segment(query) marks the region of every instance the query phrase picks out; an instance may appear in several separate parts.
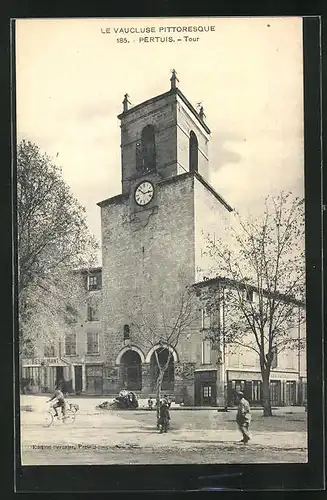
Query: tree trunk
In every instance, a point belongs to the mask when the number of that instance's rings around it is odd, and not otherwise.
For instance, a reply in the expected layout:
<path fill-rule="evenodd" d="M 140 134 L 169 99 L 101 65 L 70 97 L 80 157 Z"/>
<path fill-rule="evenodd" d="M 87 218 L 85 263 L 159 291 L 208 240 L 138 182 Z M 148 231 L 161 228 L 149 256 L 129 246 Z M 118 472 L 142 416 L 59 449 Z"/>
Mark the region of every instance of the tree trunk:
<path fill-rule="evenodd" d="M 262 376 L 262 381 L 263 379 L 262 388 L 262 394 L 263 412 L 263 417 L 272 416 L 271 402 L 270 397 L 270 385 L 269 374 L 263 371 Z"/>
<path fill-rule="evenodd" d="M 161 396 L 161 389 L 164 373 L 164 371 L 163 370 L 159 370 L 158 379 L 157 377 L 156 394 L 156 405 L 157 415 L 157 419 L 159 419 L 159 403 Z"/>

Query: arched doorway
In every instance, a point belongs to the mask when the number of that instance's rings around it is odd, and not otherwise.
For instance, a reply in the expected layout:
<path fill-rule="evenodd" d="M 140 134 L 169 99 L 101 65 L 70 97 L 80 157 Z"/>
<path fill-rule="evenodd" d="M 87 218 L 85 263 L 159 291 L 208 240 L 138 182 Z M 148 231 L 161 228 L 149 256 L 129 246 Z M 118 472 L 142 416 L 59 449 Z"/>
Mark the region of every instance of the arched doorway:
<path fill-rule="evenodd" d="M 169 356 L 170 356 L 169 363 L 163 377 L 162 388 L 163 391 L 172 391 L 174 388 L 174 358 L 172 353 L 166 348 L 158 348 L 156 351 L 158 356 L 159 362 L 162 367 L 166 365 Z M 156 390 L 156 384 L 159 372 L 159 368 L 157 362 L 155 351 L 151 356 L 150 362 L 151 382 L 152 390 Z"/>
<path fill-rule="evenodd" d="M 121 382 L 123 387 L 129 390 L 134 390 L 134 391 L 142 389 L 142 373 L 141 360 L 140 356 L 136 351 L 132 350 L 128 350 L 122 355 L 121 360 Z"/>

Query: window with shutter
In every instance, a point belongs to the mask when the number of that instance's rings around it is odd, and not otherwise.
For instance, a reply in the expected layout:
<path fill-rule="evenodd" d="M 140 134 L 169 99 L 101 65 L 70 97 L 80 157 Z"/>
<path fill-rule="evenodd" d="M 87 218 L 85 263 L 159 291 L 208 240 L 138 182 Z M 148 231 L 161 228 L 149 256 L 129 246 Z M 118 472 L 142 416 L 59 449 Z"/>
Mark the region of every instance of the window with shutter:
<path fill-rule="evenodd" d="M 76 333 L 69 333 L 71 334 L 67 334 L 65 338 L 65 354 L 68 355 L 76 355 Z"/>
<path fill-rule="evenodd" d="M 96 332 L 88 332 L 87 335 L 87 354 L 98 354 L 99 352 L 99 334 Z"/>
<path fill-rule="evenodd" d="M 94 306 L 88 305 L 87 308 L 87 320 L 90 321 L 98 321 L 99 319 L 99 313 L 98 308 Z"/>
<path fill-rule="evenodd" d="M 202 364 L 211 364 L 211 340 L 207 339 L 205 339 L 202 344 Z"/>
<path fill-rule="evenodd" d="M 88 290 L 97 290 L 98 286 L 97 276 L 88 276 Z"/>

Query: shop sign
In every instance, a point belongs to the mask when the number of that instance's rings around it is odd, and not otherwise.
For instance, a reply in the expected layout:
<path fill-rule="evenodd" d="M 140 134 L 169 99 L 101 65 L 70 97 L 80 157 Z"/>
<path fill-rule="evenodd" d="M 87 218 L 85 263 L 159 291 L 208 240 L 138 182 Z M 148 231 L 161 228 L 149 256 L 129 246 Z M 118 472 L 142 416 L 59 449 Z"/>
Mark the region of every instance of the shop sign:
<path fill-rule="evenodd" d="M 49 365 L 62 365 L 66 366 L 68 364 L 64 362 L 60 358 L 56 357 L 49 357 L 47 358 L 27 358 L 23 359 L 23 366 L 27 366 L 32 365 L 36 366 Z"/>

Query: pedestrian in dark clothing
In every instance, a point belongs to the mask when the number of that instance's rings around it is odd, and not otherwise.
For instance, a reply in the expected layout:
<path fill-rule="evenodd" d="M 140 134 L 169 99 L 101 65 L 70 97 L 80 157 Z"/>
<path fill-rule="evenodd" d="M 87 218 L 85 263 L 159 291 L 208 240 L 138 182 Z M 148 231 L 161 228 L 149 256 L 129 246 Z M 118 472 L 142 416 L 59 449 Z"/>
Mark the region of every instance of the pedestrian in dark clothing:
<path fill-rule="evenodd" d="M 169 424 L 170 417 L 169 410 L 169 406 L 166 400 L 164 400 L 160 402 L 159 411 L 159 417 L 158 422 L 160 433 L 164 432 L 167 433 Z"/>
<path fill-rule="evenodd" d="M 166 403 L 168 407 L 169 409 L 171 405 L 171 401 L 167 395 L 164 395 L 164 399 L 163 397 L 165 403 Z"/>
<path fill-rule="evenodd" d="M 250 403 L 245 399 L 243 391 L 239 391 L 237 394 L 238 407 L 236 419 L 237 424 L 241 433 L 243 437 L 241 441 L 246 445 L 250 439 L 249 434 L 249 428 L 251 420 Z"/>
<path fill-rule="evenodd" d="M 169 397 L 170 396 L 164 395 L 164 399 L 163 400 L 166 405 L 167 405 L 168 409 L 169 410 L 171 406 L 171 401 Z M 169 416 L 167 426 L 167 430 L 169 429 L 170 415 L 169 413 Z"/>

